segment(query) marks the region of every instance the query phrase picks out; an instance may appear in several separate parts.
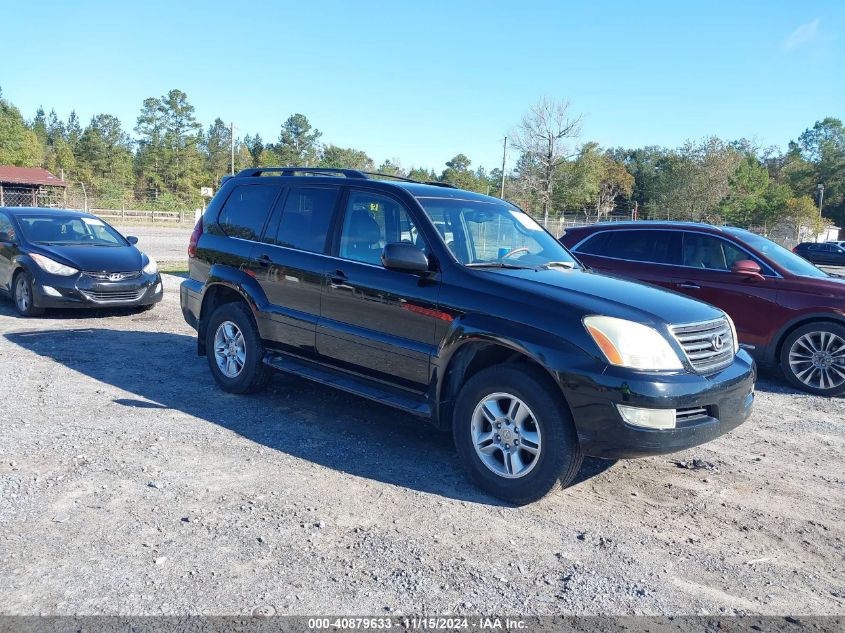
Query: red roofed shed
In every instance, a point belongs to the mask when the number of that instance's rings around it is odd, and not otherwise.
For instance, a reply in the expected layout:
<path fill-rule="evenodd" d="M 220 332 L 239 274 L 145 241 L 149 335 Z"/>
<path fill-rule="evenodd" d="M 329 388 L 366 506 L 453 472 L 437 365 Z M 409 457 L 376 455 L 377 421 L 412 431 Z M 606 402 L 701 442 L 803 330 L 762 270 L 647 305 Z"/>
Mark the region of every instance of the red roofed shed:
<path fill-rule="evenodd" d="M 21 167 L 0 165 L 0 206 L 58 206 L 58 200 L 63 196 L 66 183 L 47 170 L 42 168 Z"/>

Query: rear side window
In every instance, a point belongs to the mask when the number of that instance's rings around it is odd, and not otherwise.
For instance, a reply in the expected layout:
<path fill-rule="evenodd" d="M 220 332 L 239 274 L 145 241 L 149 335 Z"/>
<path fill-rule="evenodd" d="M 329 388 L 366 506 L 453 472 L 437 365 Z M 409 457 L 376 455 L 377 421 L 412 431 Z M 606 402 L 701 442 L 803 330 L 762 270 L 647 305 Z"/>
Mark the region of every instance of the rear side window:
<path fill-rule="evenodd" d="M 223 206 L 218 217 L 218 224 L 227 236 L 256 241 L 260 238 L 263 228 L 271 207 L 279 191 L 278 185 L 241 185 L 236 187 Z"/>
<path fill-rule="evenodd" d="M 274 236 L 266 241 L 282 246 L 313 252 L 323 253 L 338 192 L 337 188 L 292 187 L 286 196 L 279 224 Z"/>
<path fill-rule="evenodd" d="M 608 237 L 603 246 L 603 256 L 638 262 L 677 265 L 680 261 L 680 233 L 676 231 L 644 230 L 619 230 L 606 233 Z"/>
<path fill-rule="evenodd" d="M 606 248 L 612 233 L 606 232 L 602 232 L 589 237 L 575 249 L 576 252 L 591 255 L 598 255 L 596 256 L 608 255 Z"/>

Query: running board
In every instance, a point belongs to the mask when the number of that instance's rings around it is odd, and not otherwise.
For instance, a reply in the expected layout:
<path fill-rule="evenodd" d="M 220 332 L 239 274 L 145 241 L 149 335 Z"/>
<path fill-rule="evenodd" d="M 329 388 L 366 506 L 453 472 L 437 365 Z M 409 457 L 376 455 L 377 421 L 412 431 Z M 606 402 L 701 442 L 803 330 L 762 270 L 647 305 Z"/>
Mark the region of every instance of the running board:
<path fill-rule="evenodd" d="M 363 379 L 355 379 L 346 374 L 329 369 L 310 362 L 274 353 L 268 352 L 263 359 L 264 363 L 277 370 L 288 373 L 390 406 L 394 407 L 418 416 L 431 417 L 432 412 L 429 404 L 423 398 L 415 398 L 411 395 L 401 394 L 377 383 Z"/>

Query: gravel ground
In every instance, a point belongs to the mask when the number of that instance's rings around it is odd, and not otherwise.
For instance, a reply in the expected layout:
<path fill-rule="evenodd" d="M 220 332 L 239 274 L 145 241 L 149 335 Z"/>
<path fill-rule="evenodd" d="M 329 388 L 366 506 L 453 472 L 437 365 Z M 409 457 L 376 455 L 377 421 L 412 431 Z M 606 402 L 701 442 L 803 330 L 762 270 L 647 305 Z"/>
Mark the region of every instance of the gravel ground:
<path fill-rule="evenodd" d="M 166 300 L 148 313 L 59 313 L 35 320 L 16 319 L 8 302 L 0 301 L 0 589 L 0 614 L 251 614 L 255 608 L 295 614 L 477 613 L 552 614 L 845 614 L 845 399 L 824 399 L 797 393 L 773 377 L 762 377 L 754 417 L 727 437 L 676 455 L 613 463 L 588 459 L 576 485 L 525 508 L 509 508 L 467 486 L 448 438 L 393 410 L 294 378 L 276 376 L 268 392 L 251 396 L 227 395 L 215 388 L 204 359 L 196 357 L 193 333 L 180 318 L 176 277 L 166 276 Z"/>

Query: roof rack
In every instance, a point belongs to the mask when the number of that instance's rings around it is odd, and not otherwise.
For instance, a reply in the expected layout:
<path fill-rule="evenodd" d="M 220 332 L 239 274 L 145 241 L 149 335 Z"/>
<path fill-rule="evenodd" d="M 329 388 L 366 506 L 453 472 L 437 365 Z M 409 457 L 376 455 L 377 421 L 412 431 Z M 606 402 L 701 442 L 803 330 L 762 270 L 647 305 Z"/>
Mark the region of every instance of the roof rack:
<path fill-rule="evenodd" d="M 411 183 L 424 184 L 449 188 L 458 188 L 449 183 L 430 181 L 420 181 L 405 177 L 386 173 L 365 171 L 343 168 L 319 168 L 287 166 L 289 167 L 264 167 L 243 169 L 236 174 L 235 178 L 260 176 L 265 173 L 275 173 L 281 176 L 293 176 L 299 174 L 334 176 L 343 176 L 347 178 L 364 179 L 373 179 L 371 177 L 388 178 Z"/>
<path fill-rule="evenodd" d="M 348 178 L 367 178 L 364 172 L 352 169 L 336 168 L 325 168 L 295 167 L 289 166 L 287 167 L 270 167 L 248 168 L 237 173 L 235 177 L 252 177 L 259 176 L 265 173 L 277 173 L 282 176 L 289 176 L 297 174 L 336 175 L 342 175 Z"/>

